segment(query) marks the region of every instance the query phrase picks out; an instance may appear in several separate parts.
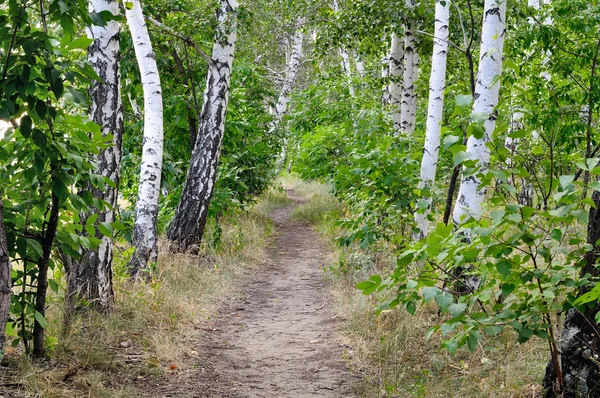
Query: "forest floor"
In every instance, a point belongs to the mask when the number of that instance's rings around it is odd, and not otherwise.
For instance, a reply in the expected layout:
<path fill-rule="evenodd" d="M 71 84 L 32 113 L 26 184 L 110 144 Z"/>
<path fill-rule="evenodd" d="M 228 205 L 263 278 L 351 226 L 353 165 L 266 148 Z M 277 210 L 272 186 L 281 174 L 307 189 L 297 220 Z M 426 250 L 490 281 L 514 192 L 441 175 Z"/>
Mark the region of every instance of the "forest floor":
<path fill-rule="evenodd" d="M 275 228 L 273 243 L 268 250 L 268 259 L 261 269 L 251 275 L 236 297 L 224 303 L 213 323 L 209 325 L 207 338 L 200 340 L 195 350 L 204 358 L 194 379 L 179 380 L 176 386 L 161 386 L 159 396 L 180 397 L 352 397 L 351 388 L 357 377 L 351 374 L 342 358 L 343 349 L 334 334 L 338 320 L 332 312 L 323 270 L 325 263 L 325 251 L 309 224 L 291 219 L 292 210 L 304 200 L 292 191 L 287 190 L 292 204 L 276 209 L 271 215 Z"/>

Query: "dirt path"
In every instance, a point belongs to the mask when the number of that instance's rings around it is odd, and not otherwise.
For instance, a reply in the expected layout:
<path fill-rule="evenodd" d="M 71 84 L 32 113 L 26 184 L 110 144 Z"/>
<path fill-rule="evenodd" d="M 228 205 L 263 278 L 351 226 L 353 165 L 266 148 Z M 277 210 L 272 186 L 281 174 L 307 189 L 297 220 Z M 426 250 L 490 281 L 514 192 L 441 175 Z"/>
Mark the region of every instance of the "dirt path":
<path fill-rule="evenodd" d="M 294 205 L 276 210 L 272 217 L 276 228 L 274 246 L 270 251 L 270 261 L 260 272 L 250 278 L 240 299 L 226 305 L 211 337 L 213 346 L 209 349 L 212 360 L 210 372 L 213 383 L 205 381 L 199 385 L 201 396 L 226 397 L 351 397 L 350 387 L 355 377 L 348 371 L 342 358 L 342 349 L 334 339 L 336 321 L 331 312 L 323 276 L 324 253 L 315 234 L 308 225 L 289 219 Z M 297 203 L 299 199 L 291 196 Z"/>

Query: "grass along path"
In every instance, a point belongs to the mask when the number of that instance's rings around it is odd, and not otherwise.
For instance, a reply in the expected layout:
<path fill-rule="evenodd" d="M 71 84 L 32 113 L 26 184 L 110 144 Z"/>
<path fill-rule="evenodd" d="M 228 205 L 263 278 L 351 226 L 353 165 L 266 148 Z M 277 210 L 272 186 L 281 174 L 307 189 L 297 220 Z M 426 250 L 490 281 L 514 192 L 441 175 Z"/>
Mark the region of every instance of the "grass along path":
<path fill-rule="evenodd" d="M 312 230 L 306 223 L 293 220 L 291 216 L 294 207 L 303 200 L 292 191 L 287 191 L 294 204 L 275 210 L 271 216 L 275 226 L 274 244 L 270 249 L 267 264 L 251 277 L 237 297 L 222 308 L 221 315 L 215 323 L 209 346 L 201 348 L 211 360 L 215 384 L 205 384 L 206 397 L 351 397 L 351 387 L 355 379 L 342 360 L 342 350 L 334 335 L 338 321 L 332 313 L 323 272 L 325 254 L 322 246 Z"/>

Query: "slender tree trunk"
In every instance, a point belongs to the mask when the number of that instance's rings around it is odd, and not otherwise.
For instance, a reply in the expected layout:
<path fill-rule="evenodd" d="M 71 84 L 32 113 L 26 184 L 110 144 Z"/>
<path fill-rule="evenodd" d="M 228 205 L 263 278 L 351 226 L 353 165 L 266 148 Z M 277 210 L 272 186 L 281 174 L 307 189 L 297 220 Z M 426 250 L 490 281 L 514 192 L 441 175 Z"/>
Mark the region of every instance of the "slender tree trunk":
<path fill-rule="evenodd" d="M 446 82 L 446 70 L 448 46 L 450 11 L 450 0 L 436 0 L 435 13 L 434 43 L 431 70 L 425 143 L 421 165 L 419 189 L 432 190 L 435 180 L 439 153 L 444 101 L 444 93 Z M 427 236 L 429 224 L 427 217 L 430 211 L 431 203 L 431 196 L 424 196 L 423 199 L 427 201 L 427 210 L 423 213 L 415 212 L 415 220 L 419 231 L 418 239 Z"/>
<path fill-rule="evenodd" d="M 409 136 L 411 136 L 414 130 L 416 115 L 416 107 L 417 103 L 415 86 L 418 61 L 418 56 L 415 45 L 416 43 L 414 34 L 415 28 L 415 20 L 410 20 L 405 24 L 404 45 L 404 65 L 402 89 L 401 130 Z M 409 9 L 414 7 L 414 0 L 406 0 L 406 5 Z"/>
<path fill-rule="evenodd" d="M 282 86 L 274 112 L 274 117 L 271 126 L 272 131 L 276 130 L 280 125 L 283 118 L 287 112 L 288 104 L 290 100 L 290 95 L 295 85 L 296 77 L 300 67 L 301 63 L 304 34 L 302 30 L 303 20 L 298 21 L 298 27 L 293 37 L 291 53 L 286 65 L 284 82 Z M 281 152 L 277 164 L 277 174 L 281 171 L 286 161 L 288 140 L 285 136 Z"/>
<path fill-rule="evenodd" d="M 350 61 L 350 57 L 347 51 L 344 47 L 339 48 L 339 53 L 342 59 L 342 68 L 347 78 L 348 82 L 349 91 L 352 97 L 355 97 L 355 91 L 354 87 L 352 83 L 352 74 Z M 333 0 L 333 8 L 335 13 L 339 13 L 339 4 L 337 0 Z"/>
<path fill-rule="evenodd" d="M 110 21 L 104 27 L 92 26 L 88 29 L 88 37 L 95 39 L 88 51 L 88 60 L 101 80 L 93 82 L 90 91 L 91 103 L 90 114 L 93 121 L 100 125 L 104 136 L 113 134 L 113 145 L 102 151 L 96 160 L 98 164 L 97 174 L 110 178 L 118 188 L 119 183 L 123 126 L 123 115 L 120 86 L 120 24 L 116 21 Z M 68 312 L 75 306 L 78 299 L 84 299 L 91 304 L 104 309 L 110 306 L 113 299 L 112 276 L 112 240 L 96 231 L 93 235 L 101 241 L 97 250 L 84 249 L 80 260 L 73 262 L 69 268 L 68 276 L 67 297 Z M 105 192 L 90 187 L 94 196 L 110 204 L 110 209 L 93 213 L 98 214 L 96 225 L 101 222 L 115 222 L 114 208 L 117 206 L 118 190 L 107 185 Z M 119 0 L 90 0 L 90 10 L 95 12 L 108 11 L 114 15 L 119 15 Z M 85 223 L 86 217 L 81 220 Z"/>
<path fill-rule="evenodd" d="M 44 236 L 42 240 L 42 256 L 37 263 L 38 269 L 35 304 L 35 311 L 39 313 L 42 317 L 45 317 L 46 303 L 46 298 L 48 286 L 48 275 L 49 263 L 53 245 L 56 234 L 58 224 L 60 203 L 59 198 L 52 193 L 50 215 L 47 224 L 47 228 Z M 46 356 L 45 341 L 45 326 L 35 319 L 33 331 L 33 356 L 36 358 L 42 358 Z"/>
<path fill-rule="evenodd" d="M 505 34 L 506 0 L 485 0 L 479 66 L 474 97 L 473 112 L 479 114 L 489 115 L 484 124 L 484 136 L 480 139 L 470 136 L 467 142 L 467 153 L 470 159 L 475 161 L 479 167 L 478 173 L 485 173 L 489 169 L 490 153 L 487 144 L 490 140 L 496 124 L 496 114 L 493 109 L 498 105 L 500 85 L 498 78 L 502 71 L 502 58 Z M 486 189 L 479 189 L 480 179 L 477 175 L 463 176 L 453 214 L 454 225 L 459 225 L 465 218 L 472 217 L 479 219 L 482 213 L 482 206 L 486 193 Z"/>
<path fill-rule="evenodd" d="M 389 86 L 388 82 L 390 65 L 389 54 L 384 56 L 382 60 L 381 67 L 381 77 L 383 82 L 384 82 L 382 90 L 382 105 L 383 107 L 387 106 L 390 102 L 391 98 L 389 90 Z"/>
<path fill-rule="evenodd" d="M 548 363 L 543 383 L 546 398 L 559 398 L 600 397 L 600 383 L 598 383 L 598 361 L 596 357 L 600 349 L 600 327 L 595 321 L 596 315 L 600 310 L 600 305 L 596 302 L 588 304 L 585 310 L 581 312 L 574 308 L 567 311 L 564 323 L 559 349 Z M 600 271 L 597 266 L 600 250 L 599 242 L 600 236 L 600 192 L 596 191 L 591 195 L 596 207 L 590 207 L 587 242 L 594 247 L 585 257 L 585 267 L 580 271 L 581 276 L 590 275 L 593 280 L 600 275 Z M 588 287 L 580 289 L 579 295 L 587 293 L 592 288 Z"/>
<path fill-rule="evenodd" d="M 239 5 L 237 0 L 220 0 L 220 7 L 217 14 L 218 24 L 213 48 L 212 61 L 209 68 L 203 106 L 200 119 L 198 138 L 192 155 L 184 188 L 176 213 L 168 232 L 168 238 L 176 242 L 181 250 L 186 250 L 195 245 L 199 244 L 203 235 L 217 174 L 218 163 L 222 142 L 225 124 L 225 116 L 228 102 L 230 81 L 236 41 L 237 37 L 237 27 L 236 16 Z"/>
<path fill-rule="evenodd" d="M 4 353 L 5 339 L 5 332 L 8 321 L 11 299 L 11 289 L 12 285 L 11 274 L 11 264 L 8 251 L 6 233 L 5 234 L 3 215 L 3 203 L 0 195 L 0 359 L 2 359 Z"/>
<path fill-rule="evenodd" d="M 392 78 L 388 88 L 389 97 L 389 101 L 392 107 L 391 117 L 395 133 L 398 134 L 402 131 L 402 107 L 403 85 L 401 80 L 404 74 L 404 68 L 403 64 L 404 60 L 404 41 L 401 37 L 394 33 L 392 36 L 390 53 L 389 54 L 389 76 Z"/>
<path fill-rule="evenodd" d="M 144 94 L 144 135 L 139 186 L 133 240 L 135 251 L 129 265 L 129 271 L 132 277 L 137 277 L 140 269 L 147 267 L 149 262 L 156 260 L 158 235 L 157 226 L 157 219 L 161 180 L 163 156 L 163 109 L 161 83 L 154 53 L 139 0 L 133 0 L 131 9 L 126 8 L 126 18 L 132 37 L 141 77 Z"/>

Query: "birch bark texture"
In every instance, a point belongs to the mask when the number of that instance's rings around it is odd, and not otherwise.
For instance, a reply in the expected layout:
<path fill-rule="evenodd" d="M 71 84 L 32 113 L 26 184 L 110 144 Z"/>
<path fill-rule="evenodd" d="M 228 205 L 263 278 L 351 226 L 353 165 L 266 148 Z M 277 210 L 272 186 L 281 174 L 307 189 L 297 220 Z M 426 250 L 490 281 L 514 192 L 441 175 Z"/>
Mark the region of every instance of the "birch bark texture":
<path fill-rule="evenodd" d="M 281 122 L 287 111 L 291 93 L 295 85 L 296 77 L 301 65 L 303 43 L 304 35 L 302 28 L 304 21 L 300 20 L 292 41 L 292 46 L 290 56 L 287 62 L 285 70 L 285 79 L 282 86 L 274 112 L 274 117 L 271 126 L 271 130 L 274 131 L 280 126 Z M 277 163 L 277 170 L 278 174 L 282 170 L 287 154 L 288 139 L 285 135 L 280 156 Z"/>
<path fill-rule="evenodd" d="M 147 267 L 149 262 L 157 260 L 157 244 L 158 240 L 157 219 L 161 180 L 163 156 L 163 108 L 161 84 L 155 56 L 139 0 L 128 1 L 131 8 L 125 7 L 125 11 L 127 22 L 132 38 L 141 78 L 144 95 L 144 133 L 140 174 L 133 239 L 135 251 L 129 265 L 129 271 L 132 277 L 136 277 L 141 269 Z"/>
<path fill-rule="evenodd" d="M 414 34 L 415 30 L 415 20 L 409 19 L 405 25 L 404 40 L 404 65 L 402 91 L 401 124 L 401 130 L 410 137 L 414 131 L 416 115 L 416 108 L 417 102 L 415 86 L 418 62 L 419 57 L 415 47 L 416 43 Z M 414 8 L 414 0 L 406 0 L 406 6 L 409 10 Z"/>
<path fill-rule="evenodd" d="M 388 61 L 389 59 L 389 65 L 388 72 L 391 79 L 388 89 L 389 97 L 389 101 L 392 107 L 391 116 L 394 130 L 398 135 L 402 130 L 402 109 L 403 87 L 402 81 L 404 74 L 404 68 L 403 64 L 404 60 L 404 41 L 402 37 L 394 33 L 391 40 L 391 46 Z"/>
<path fill-rule="evenodd" d="M 342 68 L 347 78 L 348 82 L 349 91 L 351 96 L 355 98 L 355 91 L 354 87 L 352 83 L 352 75 L 351 68 L 350 57 L 348 53 L 344 47 L 339 48 L 339 53 L 342 59 Z M 333 0 L 333 8 L 336 15 L 339 11 L 339 4 L 337 0 Z"/>
<path fill-rule="evenodd" d="M 109 178 L 118 188 L 120 179 L 120 167 L 122 152 L 123 122 L 123 110 L 121 97 L 120 54 L 120 24 L 116 21 L 108 21 L 105 26 L 92 25 L 87 30 L 88 37 L 94 40 L 88 51 L 88 61 L 101 80 L 92 82 L 90 90 L 91 105 L 89 111 L 91 119 L 100 126 L 103 136 L 113 135 L 113 145 L 101 151 L 96 161 L 98 165 L 96 173 Z M 105 309 L 111 306 L 113 299 L 112 274 L 112 264 L 113 254 L 112 239 L 96 232 L 95 237 L 101 240 L 97 250 L 84 249 L 81 254 L 81 259 L 72 262 L 68 270 L 67 285 L 67 304 L 69 308 L 75 307 L 78 301 L 82 299 L 97 308 Z M 91 192 L 94 196 L 108 203 L 111 208 L 101 211 L 93 211 L 98 215 L 95 226 L 102 222 L 114 223 L 119 189 L 108 186 L 104 191 L 94 189 L 90 186 Z M 120 13 L 118 0 L 89 0 L 89 10 L 96 13 L 107 11 L 116 16 Z M 83 224 L 89 218 L 85 216 L 81 219 Z"/>
<path fill-rule="evenodd" d="M 479 138 L 472 136 L 468 138 L 466 153 L 469 159 L 475 161 L 479 168 L 478 173 L 484 173 L 489 169 L 490 151 L 487 145 L 490 141 L 493 132 L 495 128 L 497 115 L 495 111 L 499 98 L 500 82 L 498 78 L 502 72 L 502 61 L 504 42 L 506 31 L 505 21 L 506 13 L 506 0 L 486 0 L 484 6 L 479 68 L 476 81 L 473 109 L 474 114 L 484 114 L 487 118 L 483 124 L 484 132 L 483 137 Z M 479 187 L 481 180 L 475 175 L 463 176 L 453 214 L 453 221 L 455 225 L 459 225 L 469 217 L 480 219 L 482 212 L 482 206 L 487 190 Z"/>
<path fill-rule="evenodd" d="M 439 153 L 444 101 L 444 92 L 446 84 L 446 72 L 448 48 L 450 9 L 450 0 L 436 0 L 432 63 L 429 87 L 428 112 L 426 123 L 426 134 L 420 172 L 419 189 L 427 191 L 434 187 Z M 427 206 L 424 212 L 416 211 L 415 216 L 416 225 L 419 230 L 418 239 L 427 236 L 429 225 L 428 215 L 430 211 L 432 200 L 430 196 L 424 196 Z"/>
<path fill-rule="evenodd" d="M 0 195 L 0 359 L 3 357 L 5 341 L 5 332 L 8 321 L 11 299 L 11 289 L 12 285 L 11 272 L 11 264 L 8 249 L 3 217 L 3 203 Z"/>
<path fill-rule="evenodd" d="M 381 97 L 383 107 L 387 106 L 390 102 L 391 99 L 389 89 L 389 84 L 387 83 L 389 79 L 389 68 L 390 70 L 389 54 L 382 58 L 381 65 L 381 78 L 384 83 L 382 89 L 382 99 Z"/>
<path fill-rule="evenodd" d="M 208 73 L 203 106 L 200 117 L 200 124 L 197 141 L 193 151 L 182 195 L 174 218 L 168 232 L 168 238 L 172 241 L 176 242 L 180 250 L 187 250 L 201 242 L 207 220 L 208 210 L 217 176 L 217 171 L 225 125 L 225 116 L 228 102 L 233 61 L 237 36 L 237 10 L 240 4 L 235 0 L 220 0 L 220 7 L 217 12 L 218 25 L 216 30 L 211 61 Z"/>

